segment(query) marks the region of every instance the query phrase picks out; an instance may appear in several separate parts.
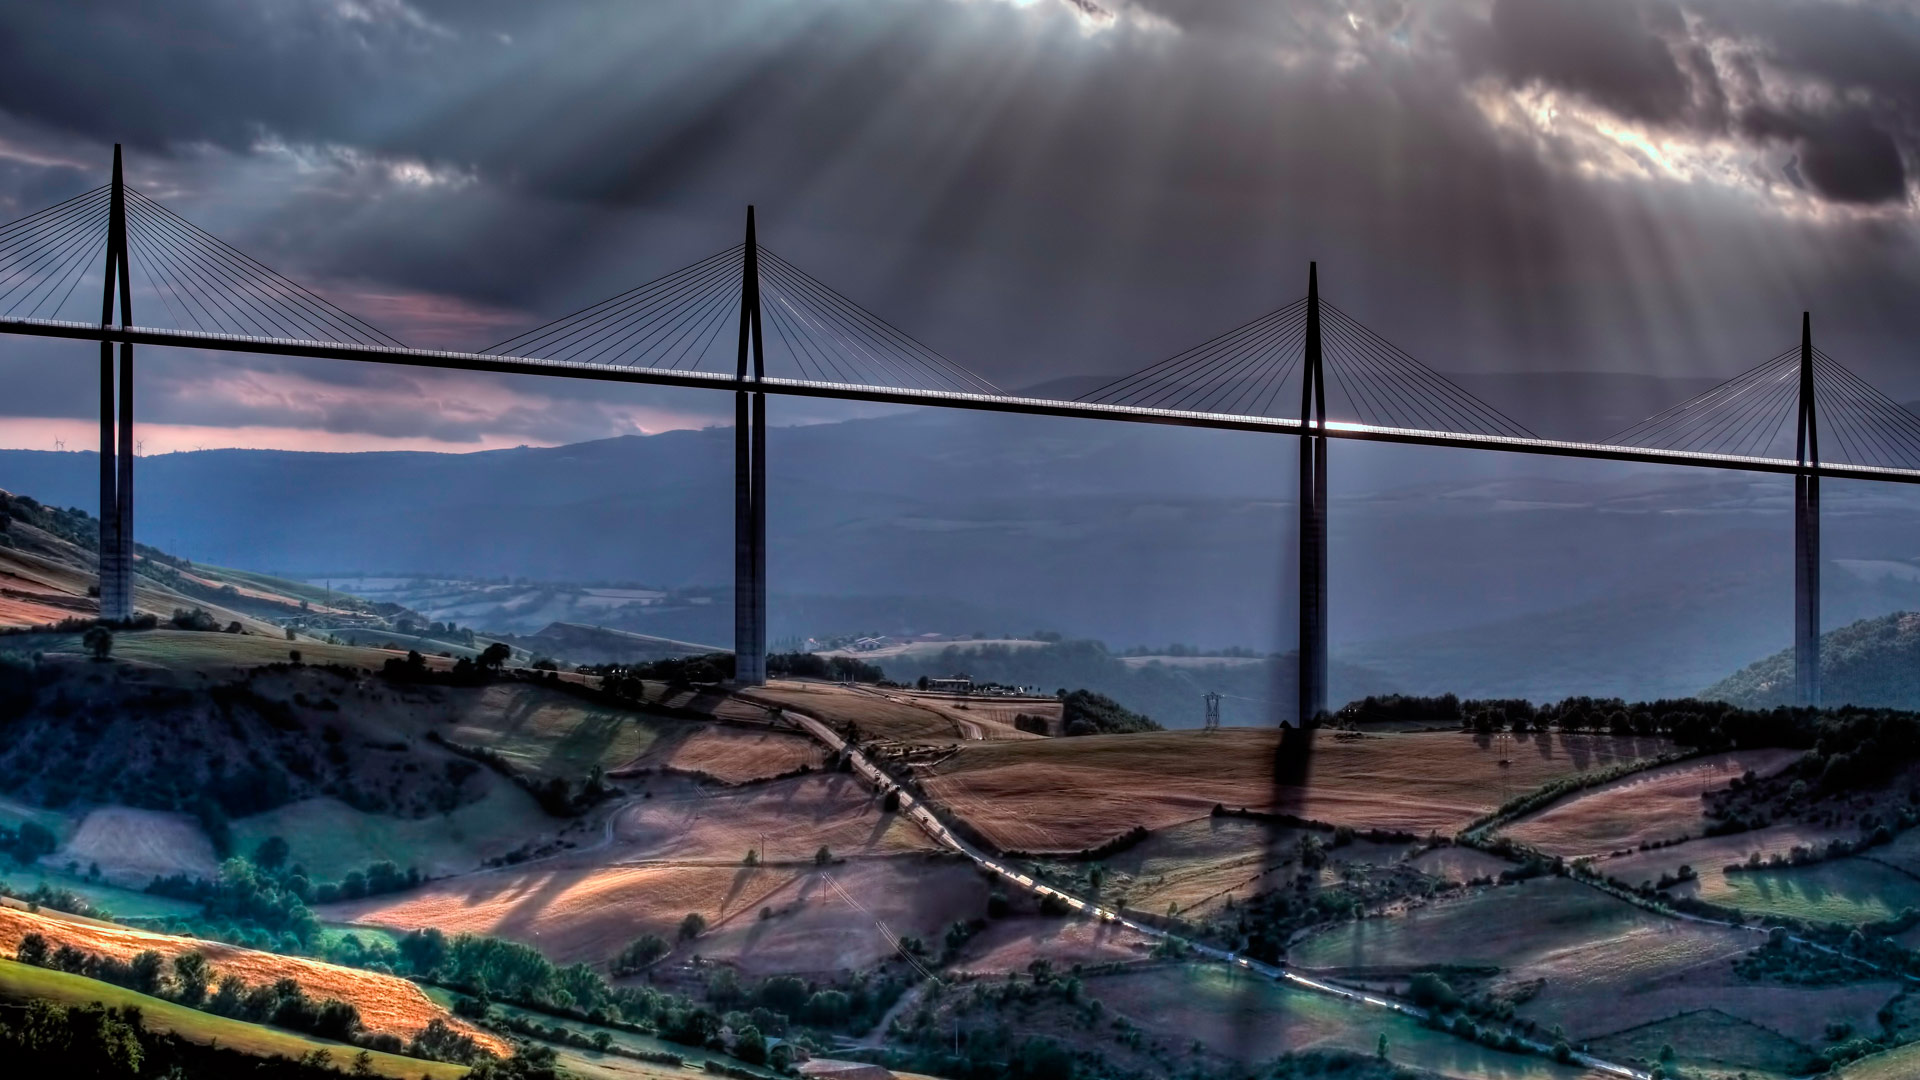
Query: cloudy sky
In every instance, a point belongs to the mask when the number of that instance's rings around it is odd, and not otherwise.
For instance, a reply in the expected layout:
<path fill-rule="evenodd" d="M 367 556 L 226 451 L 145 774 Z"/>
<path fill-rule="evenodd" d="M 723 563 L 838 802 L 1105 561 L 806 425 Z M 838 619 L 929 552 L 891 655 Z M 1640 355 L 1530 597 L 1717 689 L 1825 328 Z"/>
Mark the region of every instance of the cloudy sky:
<path fill-rule="evenodd" d="M 125 143 L 131 184 L 411 344 L 476 348 L 737 243 L 745 204 L 759 205 L 762 242 L 961 363 L 1006 387 L 1140 367 L 1301 295 L 1309 258 L 1341 307 L 1444 371 L 1730 375 L 1792 344 L 1806 307 L 1827 350 L 1900 399 L 1920 398 L 1920 247 L 1914 202 L 1920 155 L 1920 7 L 1891 0 L 681 0 L 522 3 L 503 0 L 27 0 L 0 6 L 0 209 L 9 220 L 102 182 L 114 142 Z M 468 449 L 563 442 L 710 423 L 726 404 L 695 394 L 298 361 L 209 357 L 145 349 L 139 364 L 145 451 L 211 446 Z M 84 444 L 95 390 L 86 346 L 0 341 L 0 446 Z M 826 419 L 827 407 L 780 404 L 776 421 Z"/>

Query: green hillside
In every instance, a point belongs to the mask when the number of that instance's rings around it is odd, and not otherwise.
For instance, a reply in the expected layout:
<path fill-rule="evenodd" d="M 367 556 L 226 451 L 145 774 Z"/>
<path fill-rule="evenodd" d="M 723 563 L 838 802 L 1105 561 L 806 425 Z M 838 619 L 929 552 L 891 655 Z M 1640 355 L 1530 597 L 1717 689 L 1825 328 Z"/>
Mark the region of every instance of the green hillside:
<path fill-rule="evenodd" d="M 1821 695 L 1823 703 L 1913 709 L 1920 708 L 1920 613 L 1898 612 L 1887 616 L 1859 621 L 1823 635 L 1821 647 Z M 1762 659 L 1703 691 L 1700 697 L 1724 700 L 1745 707 L 1765 707 L 1790 703 L 1793 686 L 1793 656 L 1790 648 Z"/>

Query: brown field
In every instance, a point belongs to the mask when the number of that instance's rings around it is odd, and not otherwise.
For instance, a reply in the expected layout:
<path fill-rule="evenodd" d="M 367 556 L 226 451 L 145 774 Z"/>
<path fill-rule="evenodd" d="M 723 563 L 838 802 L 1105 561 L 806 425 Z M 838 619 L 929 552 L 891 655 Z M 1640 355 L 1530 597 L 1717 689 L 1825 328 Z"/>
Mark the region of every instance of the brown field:
<path fill-rule="evenodd" d="M 1801 757 L 1801 750 L 1760 749 L 1718 754 L 1634 774 L 1564 799 L 1509 826 L 1503 831 L 1516 840 L 1553 854 L 1571 857 L 1602 854 L 1651 841 L 1700 834 L 1705 825 L 1700 797 L 1750 770 L 1762 776 L 1773 774 Z"/>
<path fill-rule="evenodd" d="M 954 721 L 969 739 L 1005 739 L 1024 740 L 1045 737 L 1015 728 L 1015 718 L 1022 714 L 1039 716 L 1047 720 L 1051 728 L 1058 729 L 1062 708 L 1058 699 L 1011 699 L 885 690 L 873 692 L 886 694 L 890 699 L 929 708 Z"/>
<path fill-rule="evenodd" d="M 927 793 L 1004 850 L 1069 851 L 1092 847 L 1135 826 L 1157 829 L 1206 815 L 1215 804 L 1283 812 L 1315 820 L 1419 833 L 1454 831 L 1509 797 L 1571 773 L 1658 754 L 1669 748 L 1662 740 L 1546 735 L 1501 742 L 1461 733 L 1389 734 L 1355 739 L 1317 738 L 1299 780 L 1276 778 L 1277 730 L 1229 729 L 1211 733 L 1191 731 L 967 744 L 943 762 L 924 781 Z"/>
<path fill-rule="evenodd" d="M 217 873 L 219 860 L 211 843 L 197 821 L 188 815 L 110 806 L 90 811 L 65 846 L 45 861 L 63 866 L 70 861 L 78 862 L 83 872 L 96 863 L 105 881 L 142 888 L 154 877 L 182 873 L 211 879 Z"/>
<path fill-rule="evenodd" d="M 504 1057 L 512 1050 L 502 1039 L 453 1016 L 412 983 L 399 977 L 340 967 L 301 957 L 282 956 L 218 943 L 146 932 L 118 926 L 0 908 L 0 949 L 14 955 L 25 934 L 38 932 L 55 947 L 67 943 L 85 952 L 127 960 L 149 949 L 169 958 L 198 950 L 218 976 L 235 975 L 251 986 L 269 984 L 281 978 L 295 978 L 310 997 L 340 999 L 356 1006 L 368 1030 L 409 1038 L 437 1017 Z"/>
<path fill-rule="evenodd" d="M 623 766 L 622 770 L 642 768 L 670 768 L 704 773 L 728 784 L 742 784 L 788 773 L 806 764 L 818 768 L 824 763 L 824 751 L 817 742 L 804 736 L 715 725 L 692 727 L 681 733 L 663 736 L 646 751 Z"/>
<path fill-rule="evenodd" d="M 557 963 L 606 962 L 631 940 L 651 931 L 672 941 L 685 914 L 698 912 L 715 928 L 734 918 L 752 918 L 761 906 L 783 903 L 812 868 L 641 865 L 637 866 L 591 865 L 585 857 L 487 872 L 429 884 L 406 893 L 319 908 L 323 921 L 408 930 L 435 926 L 450 934 L 465 932 L 503 937 L 534 945 Z"/>
<path fill-rule="evenodd" d="M 1858 832 L 1850 825 L 1834 828 L 1801 824 L 1784 824 L 1727 836 L 1704 837 L 1666 848 L 1601 860 L 1594 863 L 1595 870 L 1635 887 L 1644 881 L 1656 881 L 1664 873 L 1674 873 L 1680 865 L 1689 865 L 1705 877 L 1709 869 L 1717 870 L 1729 864 L 1746 862 L 1751 853 L 1758 853 L 1764 861 L 1775 853 L 1784 855 L 1797 845 L 1821 846 L 1834 837 L 1854 838 Z"/>
<path fill-rule="evenodd" d="M 836 865 L 824 871 L 808 871 L 792 888 L 774 895 L 763 905 L 773 910 L 770 917 L 740 917 L 695 942 L 690 948 L 705 960 L 732 963 L 745 975 L 756 978 L 785 973 L 818 975 L 864 969 L 896 954 L 895 939 L 915 935 L 937 953 L 944 931 L 954 922 L 982 916 L 988 899 L 988 884 L 971 864 L 949 857 L 904 856 Z"/>
<path fill-rule="evenodd" d="M 858 726 L 863 740 L 877 738 L 897 741 L 947 743 L 967 738 L 959 722 L 939 711 L 903 700 L 894 700 L 877 692 L 846 688 L 833 684 L 774 679 L 765 686 L 742 692 L 740 697 L 806 713 L 832 724 L 851 722 Z"/>
<path fill-rule="evenodd" d="M 610 825 L 614 856 L 622 861 L 661 860 L 739 863 L 751 849 L 767 862 L 811 861 L 817 849 L 824 844 L 840 857 L 894 854 L 935 849 L 934 841 L 897 814 L 882 811 L 879 799 L 850 774 L 820 774 L 719 793 L 687 781 L 654 782 L 647 787 L 653 797 L 630 802 L 615 815 Z"/>
<path fill-rule="evenodd" d="M 1066 970 L 1077 964 L 1090 965 L 1146 959 L 1155 944 L 1152 939 L 1118 925 L 1099 921 L 1050 919 L 1034 916 L 1016 916 L 993 921 L 966 944 L 954 967 L 960 972 L 978 974 L 1000 974 L 1006 972 L 1025 972 L 1035 959 L 1048 959 L 1057 970 Z"/>

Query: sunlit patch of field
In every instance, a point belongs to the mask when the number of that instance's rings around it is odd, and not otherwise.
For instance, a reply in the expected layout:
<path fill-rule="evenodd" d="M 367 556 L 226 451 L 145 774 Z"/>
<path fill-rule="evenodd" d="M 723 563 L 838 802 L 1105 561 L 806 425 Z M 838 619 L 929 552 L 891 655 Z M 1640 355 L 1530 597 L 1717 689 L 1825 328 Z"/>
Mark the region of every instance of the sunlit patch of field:
<path fill-rule="evenodd" d="M 493 783 L 485 797 L 446 813 L 413 820 L 359 811 L 329 796 L 307 799 L 231 823 L 236 851 L 250 851 L 268 836 L 280 836 L 290 843 L 293 861 L 304 864 L 318 880 L 337 880 L 376 861 L 387 860 L 404 869 L 415 868 L 432 877 L 469 872 L 488 860 L 560 831 L 565 824 L 548 816 L 529 795 L 504 781 Z"/>
<path fill-rule="evenodd" d="M 826 845 L 836 856 L 867 856 L 931 850 L 937 846 L 918 828 L 899 815 L 882 810 L 880 799 L 849 774 L 820 774 L 722 792 L 687 781 L 652 782 L 647 789 L 651 797 L 628 803 L 611 820 L 612 857 L 624 861 L 653 860 L 741 862 L 750 850 L 766 862 L 811 861 L 819 848 Z"/>
<path fill-rule="evenodd" d="M 110 806 L 90 810 L 70 839 L 48 861 L 60 866 L 72 860 L 84 871 L 96 865 L 109 883 L 141 887 L 154 877 L 182 873 L 211 879 L 218 870 L 218 856 L 198 821 L 188 815 Z"/>
<path fill-rule="evenodd" d="M 1404 733 L 1342 739 L 1320 734 L 1307 754 L 1304 776 L 1282 778 L 1276 774 L 1280 733 L 1271 729 L 1227 729 L 1216 732 L 1185 731 L 965 744 L 924 779 L 927 794 L 1004 850 L 1071 851 L 1095 846 L 1137 825 L 1157 829 L 1203 816 L 1216 804 L 1281 812 L 1320 821 L 1413 832 L 1452 832 L 1511 797 L 1563 776 L 1658 754 L 1671 747 L 1661 740 L 1587 736 L 1540 735 L 1501 741 L 1460 733 Z"/>
<path fill-rule="evenodd" d="M 584 855 L 576 860 L 556 860 L 536 865 L 485 872 L 437 882 L 404 893 L 323 907 L 316 912 L 327 922 L 410 930 L 436 927 L 449 934 L 465 932 L 508 938 L 535 946 L 557 963 L 608 961 L 633 939 L 650 932 L 672 941 L 684 916 L 696 912 L 715 928 L 734 918 L 752 918 L 758 909 L 793 891 L 811 868 L 721 866 L 593 865 Z"/>
<path fill-rule="evenodd" d="M 143 1025 L 149 1031 L 172 1034 L 194 1043 L 211 1044 L 258 1056 L 279 1056 L 296 1059 L 321 1048 L 332 1052 L 335 1061 L 346 1062 L 359 1053 L 359 1048 L 261 1025 L 225 1018 L 82 976 L 0 960 L 0 996 L 17 1001 L 42 1000 L 72 1006 L 98 1002 L 113 1007 L 139 1008 Z M 446 1080 L 465 1075 L 466 1067 L 371 1051 L 367 1056 L 375 1075 L 396 1079 L 423 1077 L 429 1080 Z"/>
<path fill-rule="evenodd" d="M 1683 835 L 1700 835 L 1706 823 L 1702 813 L 1702 794 L 1723 787 L 1749 770 L 1766 777 L 1800 758 L 1802 751 L 1782 749 L 1757 749 L 1718 754 L 1637 773 L 1559 801 L 1506 827 L 1503 831 L 1521 843 L 1567 857 L 1599 854 Z"/>
<path fill-rule="evenodd" d="M 971 864 L 946 856 L 899 856 L 895 858 L 863 860 L 804 872 L 790 889 L 780 891 L 691 946 L 705 959 L 727 961 L 754 979 L 784 973 L 799 973 L 823 977 L 868 968 L 897 954 L 896 939 L 913 935 L 937 953 L 943 934 L 954 922 L 984 916 L 989 892 L 987 882 Z"/>
<path fill-rule="evenodd" d="M 1371 1055 L 1385 1034 L 1391 1061 L 1451 1076 L 1478 1080 L 1585 1080 L 1590 1074 L 1580 1067 L 1559 1065 L 1538 1056 L 1505 1053 L 1425 1028 L 1411 1017 L 1292 987 L 1220 965 L 1182 964 L 1145 967 L 1086 978 L 1086 993 L 1137 1024 L 1182 1046 L 1197 1039 L 1215 1052 L 1246 1061 L 1264 1060 L 1286 1053 L 1312 1049 L 1341 1049 Z"/>
<path fill-rule="evenodd" d="M 504 1041 L 453 1016 L 432 1001 L 414 984 L 399 977 L 337 966 L 302 957 L 284 956 L 212 942 L 60 917 L 53 913 L 33 913 L 0 907 L 0 952 L 15 954 L 27 933 L 40 933 L 55 949 L 64 943 L 89 953 L 125 960 L 150 949 L 169 959 L 188 952 L 201 952 L 217 977 L 233 975 L 252 986 L 270 984 L 282 978 L 295 979 L 312 999 L 340 999 L 356 1006 L 367 1029 L 408 1039 L 437 1017 L 474 1038 L 476 1042 L 504 1056 L 512 1052 Z"/>
<path fill-rule="evenodd" d="M 774 680 L 763 686 L 740 692 L 740 697 L 800 711 L 836 725 L 850 721 L 858 726 L 862 739 L 886 739 L 907 742 L 953 742 L 966 738 L 958 722 L 939 711 L 904 701 L 894 701 L 880 694 L 826 683 Z"/>
<path fill-rule="evenodd" d="M 1144 960 L 1156 943 L 1153 939 L 1114 923 L 1093 920 L 1014 916 L 992 921 L 969 941 L 954 964 L 957 971 L 976 974 L 1025 973 L 1033 961 L 1046 958 L 1060 972 L 1079 964 L 1090 965 Z"/>

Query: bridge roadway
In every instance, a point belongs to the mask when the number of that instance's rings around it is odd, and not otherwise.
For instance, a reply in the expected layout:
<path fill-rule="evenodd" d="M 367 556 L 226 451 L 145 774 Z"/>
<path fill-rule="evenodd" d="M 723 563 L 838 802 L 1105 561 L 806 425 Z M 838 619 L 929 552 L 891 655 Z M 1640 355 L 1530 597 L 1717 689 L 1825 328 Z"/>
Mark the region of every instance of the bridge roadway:
<path fill-rule="evenodd" d="M 617 366 L 493 354 L 375 346 L 140 327 L 117 327 L 77 321 L 0 317 L 0 332 L 47 338 L 115 342 L 228 352 L 334 359 L 428 368 L 572 378 L 722 391 L 751 391 L 777 395 L 1297 435 L 1302 422 L 1292 419 L 1030 398 L 1017 395 L 897 388 L 785 378 L 753 379 L 700 371 Z M 1693 452 L 1538 438 L 1464 434 L 1330 421 L 1318 433 L 1340 439 L 1783 474 L 1801 474 L 1813 471 L 1792 459 Z M 1821 461 L 1816 470 L 1822 477 L 1920 484 L 1920 470 Z"/>
<path fill-rule="evenodd" d="M 901 812 L 938 843 L 1009 883 L 1040 896 L 1053 896 L 1085 916 L 1128 929 L 1155 940 L 1172 942 L 1202 957 L 1226 964 L 1279 983 L 1424 1020 L 1429 1016 L 1428 1010 L 1328 981 L 1303 976 L 1284 967 L 1242 956 L 1130 918 L 1119 912 L 1037 881 L 1012 866 L 985 853 L 955 834 L 930 810 L 824 722 L 791 709 L 786 714 L 812 736 L 837 753 L 845 753 L 857 775 L 878 789 L 898 789 Z M 1628 1080 L 1651 1080 L 1648 1073 L 1575 1050 L 1572 1063 Z M 1551 1058 L 1551 1045 L 1523 1036 L 1519 1040 L 1530 1049 Z"/>

